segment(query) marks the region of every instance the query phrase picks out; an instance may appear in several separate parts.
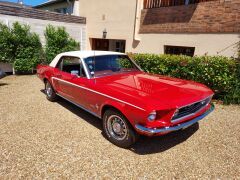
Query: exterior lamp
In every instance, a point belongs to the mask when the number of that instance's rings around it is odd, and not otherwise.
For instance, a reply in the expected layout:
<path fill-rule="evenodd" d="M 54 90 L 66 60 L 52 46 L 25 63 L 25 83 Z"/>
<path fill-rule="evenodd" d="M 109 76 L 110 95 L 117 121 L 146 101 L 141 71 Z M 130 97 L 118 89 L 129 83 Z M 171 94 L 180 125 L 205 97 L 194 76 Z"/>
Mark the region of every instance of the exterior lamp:
<path fill-rule="evenodd" d="M 103 31 L 103 39 L 106 39 L 107 36 L 107 32 L 106 27 Z"/>

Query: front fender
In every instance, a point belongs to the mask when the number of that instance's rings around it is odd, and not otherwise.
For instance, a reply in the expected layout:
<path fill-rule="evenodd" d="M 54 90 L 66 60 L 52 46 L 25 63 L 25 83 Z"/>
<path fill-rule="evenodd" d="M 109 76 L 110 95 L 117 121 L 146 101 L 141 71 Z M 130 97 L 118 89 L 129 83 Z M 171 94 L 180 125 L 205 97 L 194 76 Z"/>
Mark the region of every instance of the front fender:
<path fill-rule="evenodd" d="M 114 100 L 108 99 L 110 100 L 105 101 L 105 103 L 101 105 L 101 115 L 103 115 L 104 108 L 107 106 L 108 107 L 112 107 L 116 109 L 122 113 L 128 120 L 133 127 L 135 128 L 135 125 L 138 124 L 144 124 L 147 117 L 147 111 L 143 109 L 139 109 L 133 106 L 127 104 L 123 102 L 119 102 Z"/>

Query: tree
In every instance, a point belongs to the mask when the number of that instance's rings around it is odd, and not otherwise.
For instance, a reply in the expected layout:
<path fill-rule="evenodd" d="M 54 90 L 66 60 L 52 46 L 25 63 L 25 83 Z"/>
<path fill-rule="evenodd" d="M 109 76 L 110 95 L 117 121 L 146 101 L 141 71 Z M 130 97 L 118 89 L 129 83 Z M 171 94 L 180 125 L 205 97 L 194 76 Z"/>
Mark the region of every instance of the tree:
<path fill-rule="evenodd" d="M 46 28 L 45 32 L 46 46 L 45 48 L 46 60 L 47 63 L 50 63 L 54 57 L 58 54 L 63 52 L 70 51 L 79 50 L 80 48 L 80 44 L 70 37 L 70 36 L 66 31 L 64 27 L 58 27 L 56 28 L 51 25 L 48 25 Z"/>
<path fill-rule="evenodd" d="M 0 61 L 5 62 L 12 63 L 14 66 L 15 70 L 19 71 L 20 72 L 29 72 L 34 68 L 35 68 L 37 64 L 41 62 L 43 58 L 43 54 L 42 45 L 39 37 L 36 33 L 32 33 L 30 30 L 30 26 L 26 25 L 22 25 L 17 22 L 14 22 L 11 28 L 1 23 L 0 24 Z"/>

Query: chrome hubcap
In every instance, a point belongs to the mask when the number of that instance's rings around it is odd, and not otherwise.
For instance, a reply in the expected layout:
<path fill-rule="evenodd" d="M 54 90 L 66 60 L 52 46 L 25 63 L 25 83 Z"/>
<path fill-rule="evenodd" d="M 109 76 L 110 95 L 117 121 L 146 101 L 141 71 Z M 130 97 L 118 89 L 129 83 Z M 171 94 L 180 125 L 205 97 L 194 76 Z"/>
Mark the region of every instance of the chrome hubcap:
<path fill-rule="evenodd" d="M 107 126 L 108 132 L 109 132 L 111 136 L 117 140 L 121 140 L 125 139 L 125 138 L 127 135 L 127 127 L 125 123 L 120 117 L 116 115 L 113 115 L 109 117 L 107 121 Z"/>
<path fill-rule="evenodd" d="M 116 123 L 113 123 L 112 128 L 113 126 L 113 131 L 116 133 L 120 133 L 122 129 L 120 124 L 118 122 L 114 122 Z"/>
<path fill-rule="evenodd" d="M 46 89 L 46 93 L 48 97 L 51 97 L 52 93 L 52 89 L 50 84 L 48 83 L 47 82 Z"/>

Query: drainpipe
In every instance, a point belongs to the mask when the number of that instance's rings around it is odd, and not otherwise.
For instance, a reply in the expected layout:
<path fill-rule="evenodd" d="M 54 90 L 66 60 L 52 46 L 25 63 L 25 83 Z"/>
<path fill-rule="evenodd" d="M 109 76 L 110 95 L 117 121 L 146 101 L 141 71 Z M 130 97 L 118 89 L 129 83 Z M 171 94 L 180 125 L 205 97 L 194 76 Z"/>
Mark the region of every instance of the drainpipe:
<path fill-rule="evenodd" d="M 141 13 L 141 8 L 142 0 L 136 0 L 135 16 L 134 25 L 134 29 L 133 40 L 136 41 L 140 41 L 141 39 L 139 36 L 139 35 L 138 31 L 139 33 L 140 21 L 140 17 L 139 17 Z"/>

